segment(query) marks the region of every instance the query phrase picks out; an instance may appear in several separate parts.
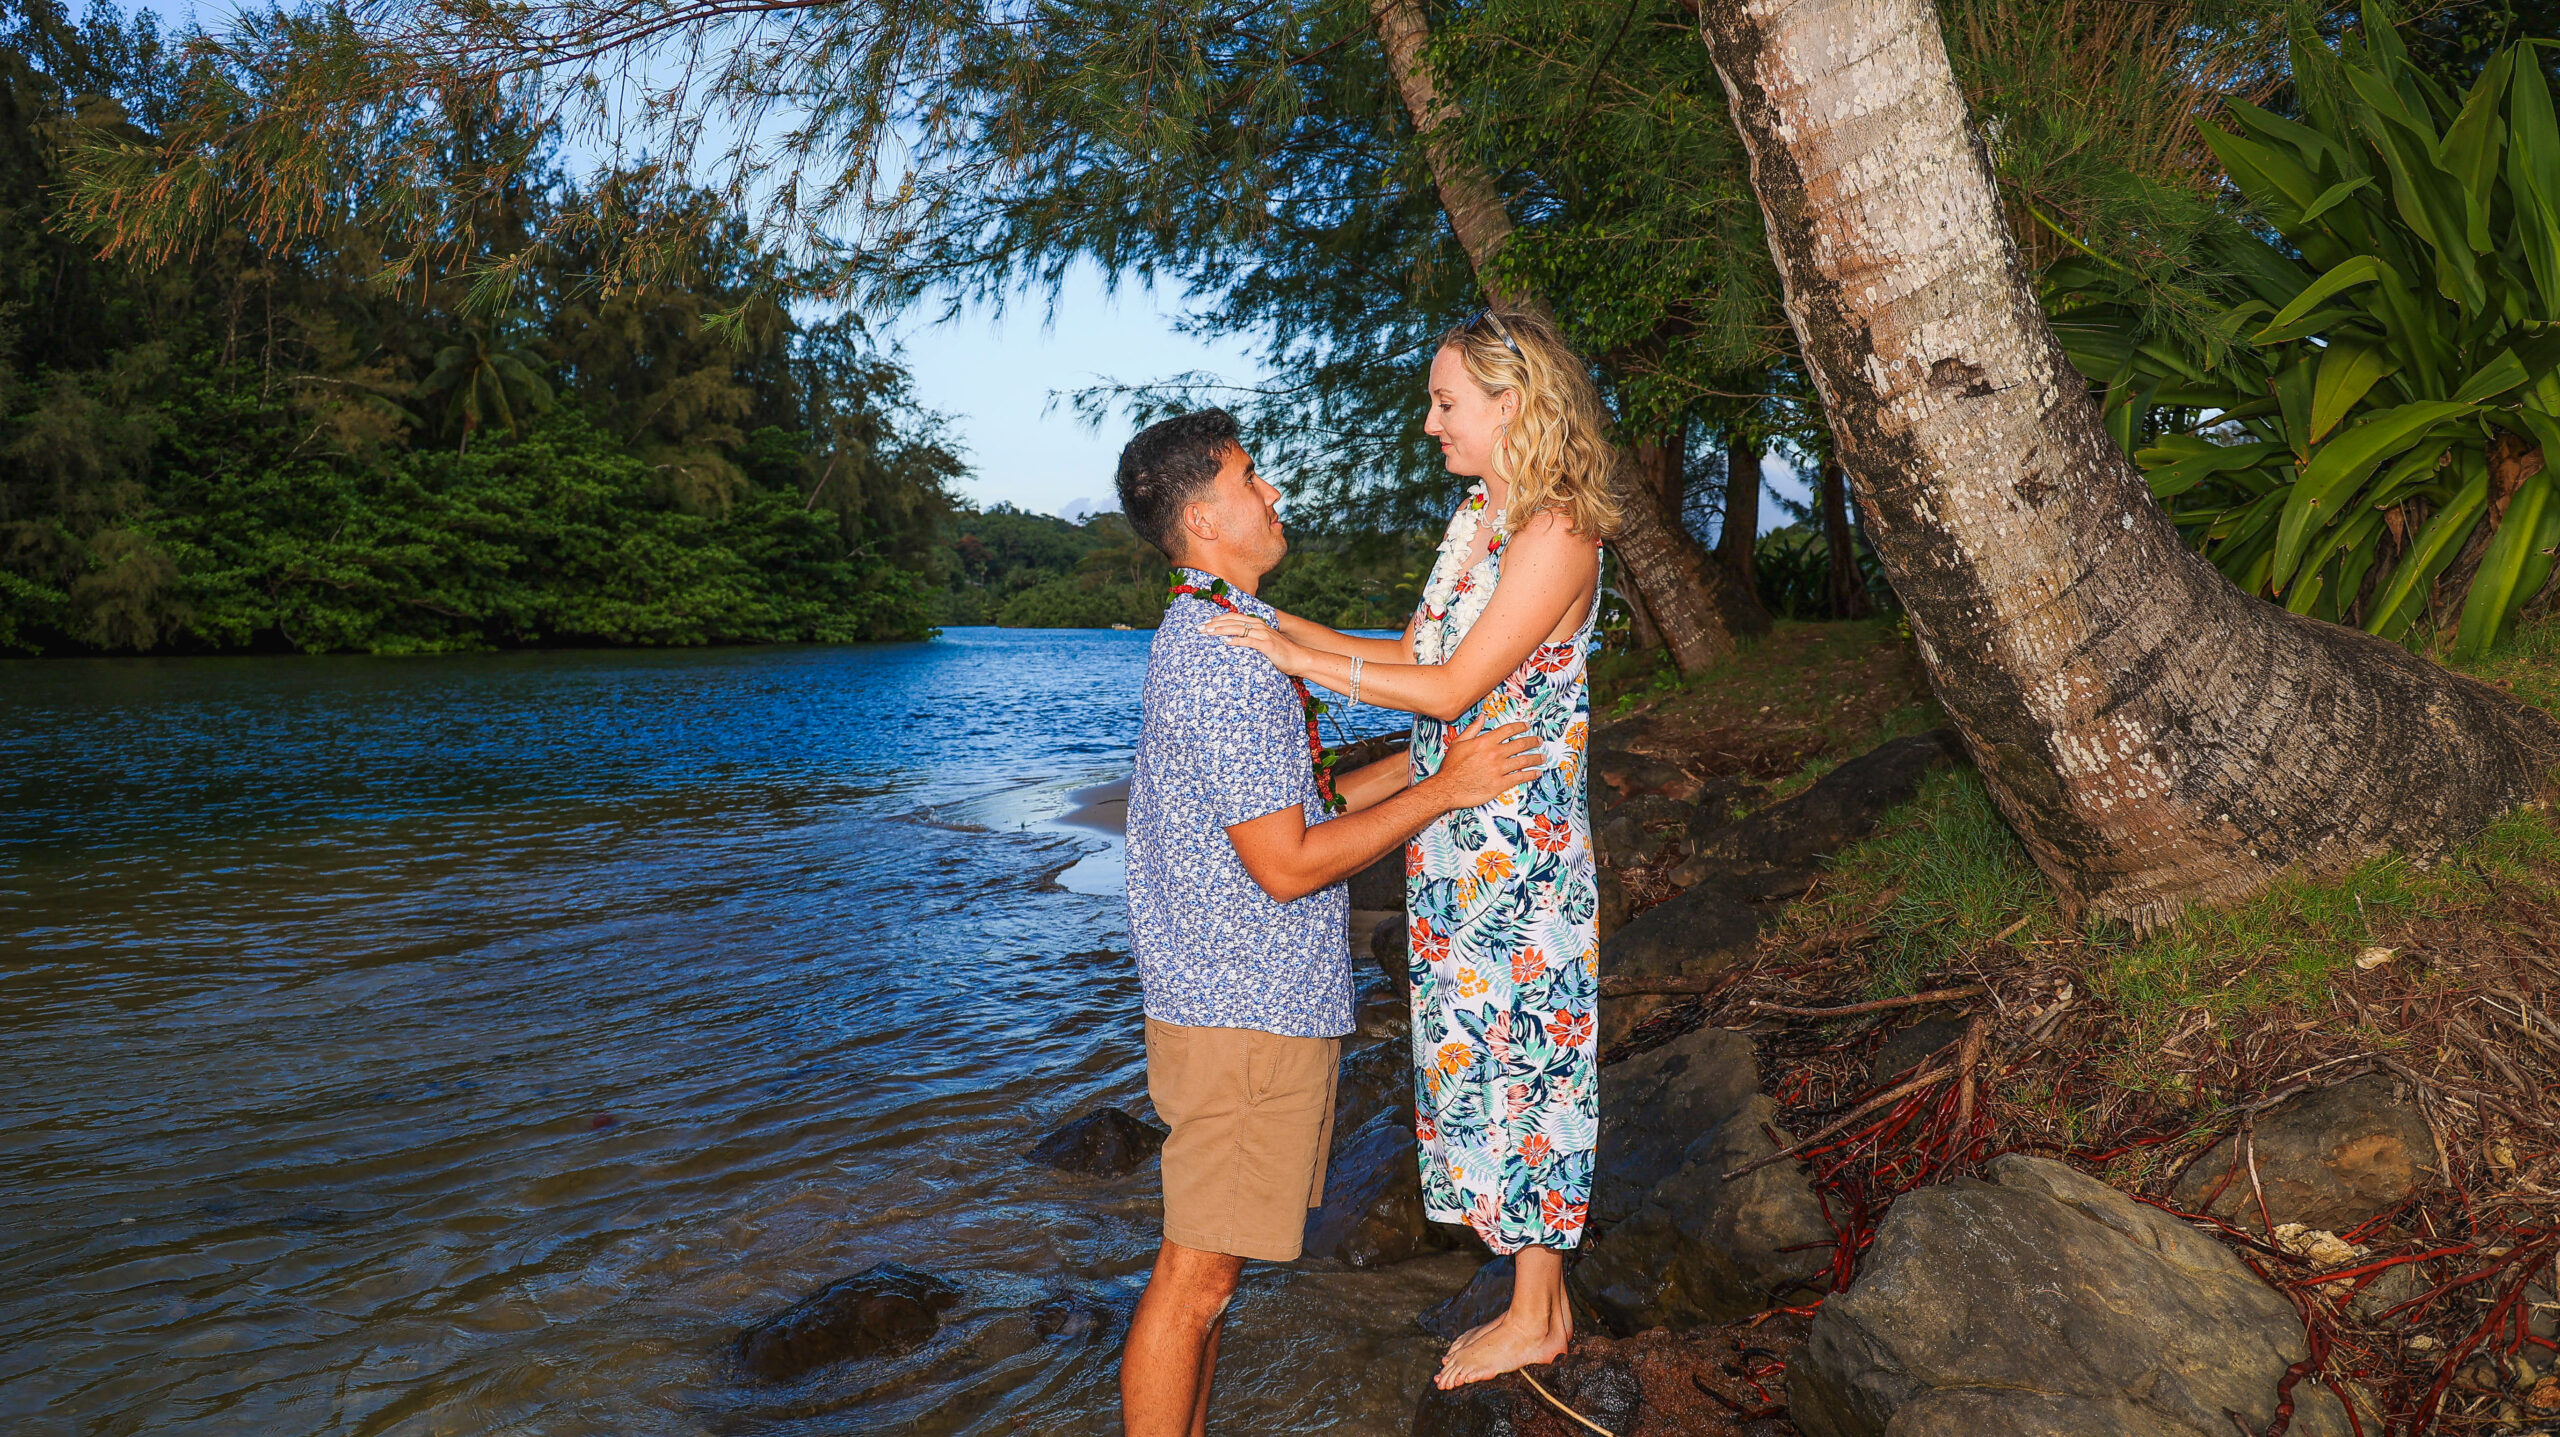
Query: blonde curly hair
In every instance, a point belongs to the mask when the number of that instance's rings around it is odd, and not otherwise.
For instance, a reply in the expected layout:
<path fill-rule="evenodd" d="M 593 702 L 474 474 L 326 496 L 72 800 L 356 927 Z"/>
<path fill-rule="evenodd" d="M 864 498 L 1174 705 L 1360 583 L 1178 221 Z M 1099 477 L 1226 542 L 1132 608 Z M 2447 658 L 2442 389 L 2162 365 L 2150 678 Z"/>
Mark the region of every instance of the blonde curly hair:
<path fill-rule="evenodd" d="M 1489 395 L 1516 391 L 1520 408 L 1495 441 L 1494 472 L 1510 487 L 1503 528 L 1516 533 L 1543 509 L 1563 514 L 1575 535 L 1608 539 L 1620 529 L 1625 511 L 1618 491 L 1623 458 L 1610 439 L 1610 419 L 1584 364 L 1565 344 L 1552 321 L 1534 312 L 1507 309 L 1489 309 L 1447 333 L 1441 347 L 1456 350 L 1469 377 Z"/>

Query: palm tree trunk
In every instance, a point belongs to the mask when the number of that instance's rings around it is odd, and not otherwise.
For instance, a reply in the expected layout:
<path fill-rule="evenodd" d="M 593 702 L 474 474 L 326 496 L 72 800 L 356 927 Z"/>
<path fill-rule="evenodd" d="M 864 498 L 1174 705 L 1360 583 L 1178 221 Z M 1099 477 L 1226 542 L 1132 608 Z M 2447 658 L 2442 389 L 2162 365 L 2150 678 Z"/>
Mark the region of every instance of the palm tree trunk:
<path fill-rule="evenodd" d="M 1826 458 L 1820 468 L 1820 505 L 1828 564 L 1827 587 L 1831 618 L 1846 620 L 1866 617 L 1874 610 L 1856 559 L 1856 537 L 1849 519 L 1845 472 L 1836 459 Z"/>
<path fill-rule="evenodd" d="M 1700 22 L 1744 141 L 1790 314 L 1879 557 L 1907 612 L 1938 696 L 1964 736 L 1997 803 L 2072 909 L 2154 927 L 2193 902 L 2242 897 L 2287 868 L 2336 872 L 2387 848 L 2437 856 L 2538 794 L 2560 745 L 2551 717 L 2381 641 L 2246 597 L 2186 546 L 2114 443 L 2039 311 L 1951 71 L 1932 0 L 1703 0 Z"/>
<path fill-rule="evenodd" d="M 1699 673 L 1733 652 L 1741 635 L 1765 630 L 1769 622 L 1750 592 L 1717 580 L 1704 550 L 1680 524 L 1677 505 L 1631 493 L 1624 528 L 1613 542 L 1628 580 L 1640 591 L 1681 673 Z M 1485 294 L 1495 302 L 1543 312 L 1547 306 L 1534 294 L 1506 292 L 1493 277 L 1492 261 L 1513 228 L 1493 177 L 1464 154 L 1444 128 L 1455 112 L 1439 94 L 1425 54 L 1430 35 L 1419 0 L 1372 0 L 1373 21 L 1392 74 L 1418 135 L 1443 208 Z M 1630 489 L 1651 489 L 1641 475 Z"/>

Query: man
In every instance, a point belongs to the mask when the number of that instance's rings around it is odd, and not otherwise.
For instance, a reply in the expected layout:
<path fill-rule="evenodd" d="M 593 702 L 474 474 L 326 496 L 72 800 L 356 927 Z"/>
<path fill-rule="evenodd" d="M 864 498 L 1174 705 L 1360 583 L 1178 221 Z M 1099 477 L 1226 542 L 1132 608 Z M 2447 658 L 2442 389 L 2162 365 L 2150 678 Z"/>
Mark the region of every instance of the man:
<path fill-rule="evenodd" d="M 1477 805 L 1537 776 L 1540 746 L 1520 725 L 1460 735 L 1437 773 L 1417 783 L 1400 755 L 1339 778 L 1340 816 L 1324 812 L 1299 691 L 1258 653 L 1203 632 L 1202 623 L 1226 609 L 1272 621 L 1254 591 L 1287 552 L 1274 489 L 1257 474 L 1230 416 L 1212 409 L 1163 421 L 1138 434 L 1121 455 L 1117 482 L 1123 513 L 1138 534 L 1166 553 L 1193 594 L 1171 603 L 1150 649 L 1128 819 L 1127 882 L 1132 940 L 1144 985 L 1150 1098 L 1172 1130 L 1163 1148 L 1164 1243 L 1130 1328 L 1122 1369 L 1123 1422 L 1130 1437 L 1203 1435 L 1222 1318 L 1245 1260 L 1290 1261 L 1299 1255 L 1307 1209 L 1321 1204 L 1341 1036 L 1354 1028 L 1345 880 L 1448 811 Z"/>

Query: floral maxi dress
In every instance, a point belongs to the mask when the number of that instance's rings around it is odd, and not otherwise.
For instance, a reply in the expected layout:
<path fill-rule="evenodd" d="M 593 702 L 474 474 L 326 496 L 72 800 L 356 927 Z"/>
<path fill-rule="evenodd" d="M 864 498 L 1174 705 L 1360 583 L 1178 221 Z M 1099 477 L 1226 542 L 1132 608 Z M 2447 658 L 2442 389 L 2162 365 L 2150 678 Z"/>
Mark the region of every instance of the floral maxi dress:
<path fill-rule="evenodd" d="M 1496 1253 L 1510 1254 L 1530 1245 L 1573 1248 L 1586 1221 L 1598 1124 L 1596 1044 L 1597 889 L 1584 780 L 1589 701 L 1585 663 L 1597 605 L 1571 641 L 1542 645 L 1480 703 L 1452 724 L 1417 716 L 1410 753 L 1417 779 L 1438 770 L 1448 736 L 1483 716 L 1490 726 L 1526 721 L 1545 745 L 1544 768 L 1536 780 L 1483 806 L 1450 813 L 1420 832 L 1406 849 L 1417 1120 L 1424 1198 L 1431 1220 L 1468 1223 Z M 1502 534 L 1483 559 L 1469 563 L 1486 502 L 1480 485 L 1452 519 L 1424 595 L 1413 642 L 1417 662 L 1439 663 L 1455 652 L 1499 580 Z"/>

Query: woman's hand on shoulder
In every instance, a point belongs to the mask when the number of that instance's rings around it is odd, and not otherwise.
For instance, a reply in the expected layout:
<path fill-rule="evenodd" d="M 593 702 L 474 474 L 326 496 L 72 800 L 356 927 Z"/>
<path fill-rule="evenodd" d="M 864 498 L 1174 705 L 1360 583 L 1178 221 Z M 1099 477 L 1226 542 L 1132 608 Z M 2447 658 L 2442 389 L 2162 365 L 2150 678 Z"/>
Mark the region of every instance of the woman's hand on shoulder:
<path fill-rule="evenodd" d="M 1202 624 L 1203 631 L 1219 638 L 1230 646 L 1248 648 L 1260 653 L 1281 672 L 1296 677 L 1306 677 L 1315 654 L 1290 641 L 1269 625 L 1256 618 L 1232 613 L 1219 613 Z"/>

